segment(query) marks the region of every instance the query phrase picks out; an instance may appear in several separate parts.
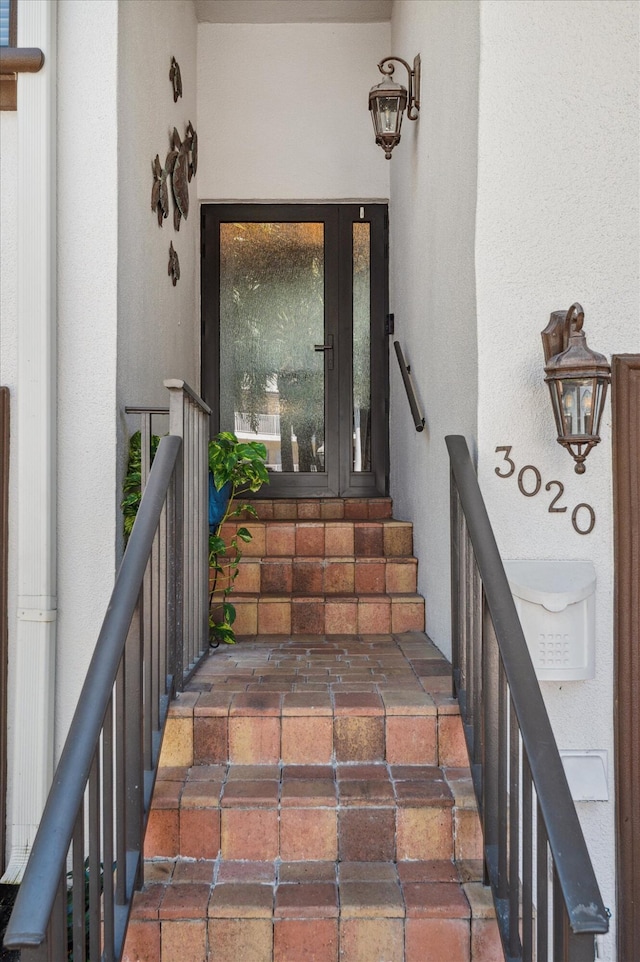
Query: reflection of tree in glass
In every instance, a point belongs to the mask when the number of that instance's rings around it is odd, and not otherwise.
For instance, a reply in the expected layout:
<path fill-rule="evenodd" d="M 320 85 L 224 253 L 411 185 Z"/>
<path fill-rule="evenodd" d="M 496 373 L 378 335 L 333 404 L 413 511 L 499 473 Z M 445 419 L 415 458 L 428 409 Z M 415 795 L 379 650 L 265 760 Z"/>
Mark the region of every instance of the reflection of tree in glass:
<path fill-rule="evenodd" d="M 221 404 L 222 426 L 233 429 L 234 411 L 248 413 L 253 431 L 258 429 L 259 414 L 280 414 L 282 471 L 294 471 L 291 431 L 297 436 L 299 471 L 323 470 L 318 448 L 324 443 L 324 357 L 313 350 L 313 344 L 324 340 L 324 282 L 323 225 L 304 223 L 232 223 L 221 225 L 220 269 L 221 353 Z"/>
<path fill-rule="evenodd" d="M 353 466 L 356 471 L 370 471 L 370 392 L 370 259 L 370 224 L 366 222 L 355 222 L 353 226 L 353 393 L 354 445 Z"/>

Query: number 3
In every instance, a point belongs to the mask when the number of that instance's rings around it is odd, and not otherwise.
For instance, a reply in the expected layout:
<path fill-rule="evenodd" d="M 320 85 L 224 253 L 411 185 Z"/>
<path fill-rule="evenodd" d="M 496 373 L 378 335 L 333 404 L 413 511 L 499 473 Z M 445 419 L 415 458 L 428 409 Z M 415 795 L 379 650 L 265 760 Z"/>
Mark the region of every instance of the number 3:
<path fill-rule="evenodd" d="M 515 463 L 513 461 L 509 456 L 513 446 L 498 446 L 495 450 L 496 453 L 501 452 L 505 452 L 504 459 L 510 467 L 510 470 L 506 473 L 501 472 L 497 466 L 495 469 L 495 473 L 502 478 L 508 478 L 513 475 L 516 469 Z"/>

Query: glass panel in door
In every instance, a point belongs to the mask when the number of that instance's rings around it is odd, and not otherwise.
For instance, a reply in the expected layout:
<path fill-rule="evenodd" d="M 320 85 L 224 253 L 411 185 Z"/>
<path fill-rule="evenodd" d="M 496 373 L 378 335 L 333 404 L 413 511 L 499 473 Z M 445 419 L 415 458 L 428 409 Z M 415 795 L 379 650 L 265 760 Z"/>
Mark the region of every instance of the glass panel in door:
<path fill-rule="evenodd" d="M 371 224 L 367 222 L 357 222 L 352 225 L 353 257 L 353 394 L 352 398 L 353 436 L 352 468 L 353 472 L 369 472 L 371 468 L 371 242 Z"/>
<path fill-rule="evenodd" d="M 220 223 L 220 429 L 234 431 L 240 439 L 261 441 L 267 448 L 268 469 L 273 472 L 309 474 L 325 472 L 325 352 L 313 349 L 325 345 L 325 301 L 324 223 L 303 222 Z"/>

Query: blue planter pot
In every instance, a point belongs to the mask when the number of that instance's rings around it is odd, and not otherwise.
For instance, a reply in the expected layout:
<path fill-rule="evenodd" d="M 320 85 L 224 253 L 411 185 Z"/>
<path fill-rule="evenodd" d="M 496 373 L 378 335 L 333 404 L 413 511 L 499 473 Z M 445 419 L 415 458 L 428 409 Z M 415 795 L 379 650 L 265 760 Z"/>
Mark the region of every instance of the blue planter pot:
<path fill-rule="evenodd" d="M 220 523 L 225 513 L 231 494 L 231 482 L 227 482 L 220 490 L 216 489 L 212 472 L 210 470 L 209 475 L 209 505 L 208 516 L 210 533 L 213 533 L 215 529 Z"/>

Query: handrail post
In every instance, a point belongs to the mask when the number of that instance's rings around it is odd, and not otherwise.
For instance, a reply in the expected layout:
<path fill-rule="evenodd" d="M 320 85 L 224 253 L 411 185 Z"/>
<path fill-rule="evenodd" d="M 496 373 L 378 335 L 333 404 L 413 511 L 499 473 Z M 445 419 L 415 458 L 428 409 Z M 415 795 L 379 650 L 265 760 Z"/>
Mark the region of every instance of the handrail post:
<path fill-rule="evenodd" d="M 176 573 L 176 585 L 183 588 L 179 606 L 176 598 L 177 613 L 181 619 L 181 628 L 177 636 L 178 648 L 177 655 L 181 663 L 176 673 L 176 690 L 181 690 L 208 646 L 208 438 L 210 409 L 183 381 L 174 379 L 163 382 L 170 394 L 169 413 L 169 432 L 183 438 L 182 468 L 176 471 L 176 531 L 178 543 L 182 545 L 181 556 L 178 562 L 182 567 Z"/>

